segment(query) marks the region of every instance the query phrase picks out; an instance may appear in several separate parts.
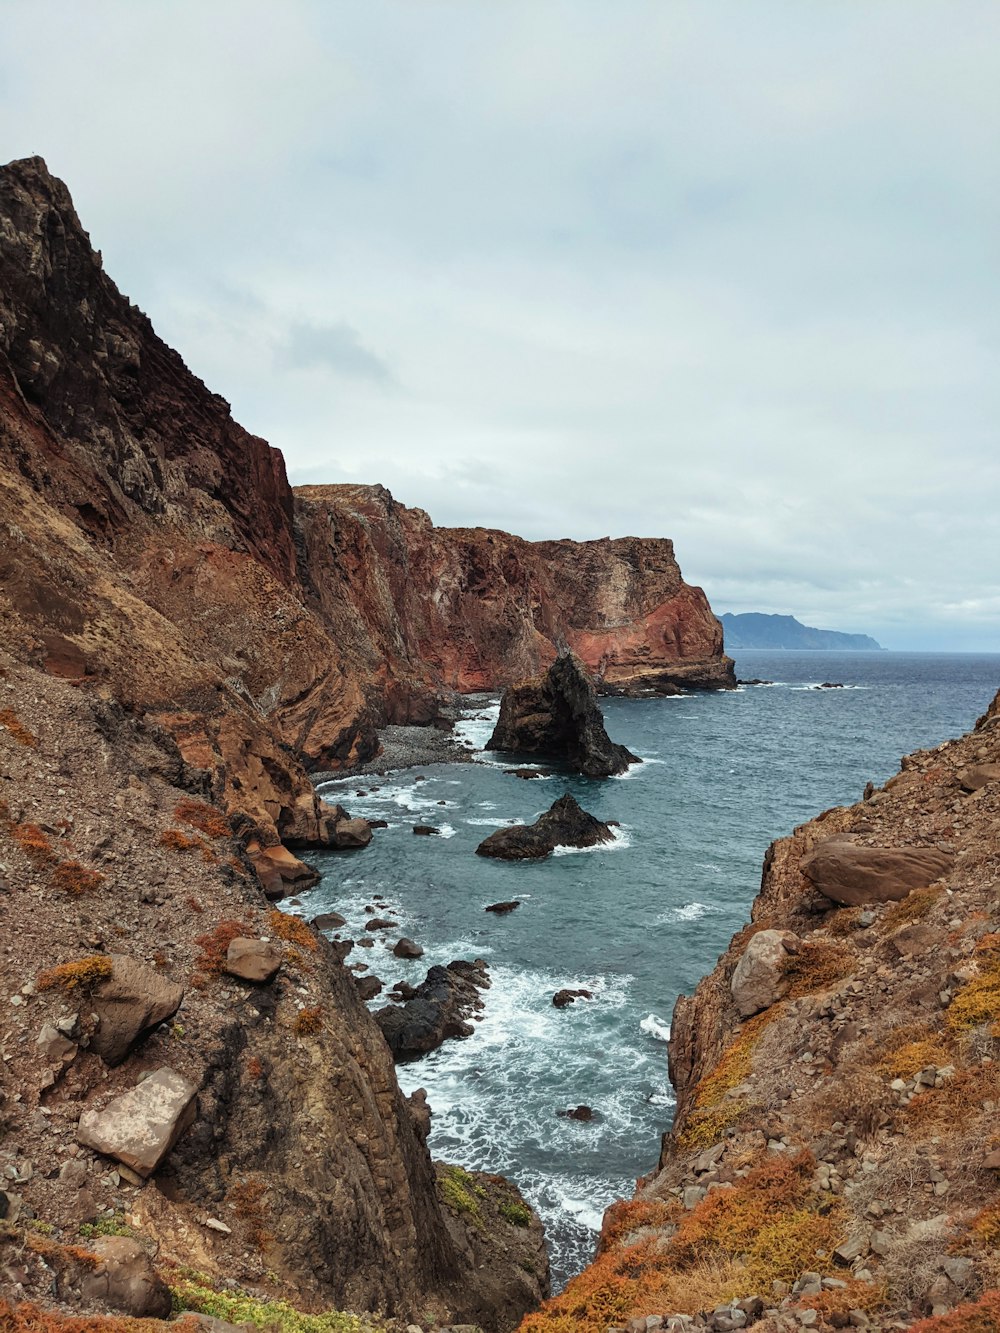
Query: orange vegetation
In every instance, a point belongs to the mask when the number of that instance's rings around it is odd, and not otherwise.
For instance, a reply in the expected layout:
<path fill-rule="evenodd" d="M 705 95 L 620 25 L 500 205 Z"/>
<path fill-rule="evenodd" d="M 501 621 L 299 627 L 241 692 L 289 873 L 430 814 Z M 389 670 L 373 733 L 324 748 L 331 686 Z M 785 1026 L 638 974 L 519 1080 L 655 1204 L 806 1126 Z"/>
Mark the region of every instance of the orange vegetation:
<path fill-rule="evenodd" d="M 315 932 L 300 918 L 273 908 L 268 914 L 268 928 L 272 934 L 286 941 L 296 944 L 314 953 L 318 947 L 318 939 Z"/>
<path fill-rule="evenodd" d="M 246 924 L 230 919 L 220 922 L 213 930 L 195 938 L 194 943 L 200 951 L 195 964 L 210 975 L 218 975 L 223 971 L 229 946 L 233 939 L 247 936 L 251 933 Z"/>
<path fill-rule="evenodd" d="M 193 827 L 212 838 L 231 837 L 231 829 L 228 821 L 221 811 L 206 803 L 185 797 L 175 807 L 174 815 L 176 819 Z"/>
<path fill-rule="evenodd" d="M 68 1315 L 42 1309 L 32 1302 L 12 1303 L 0 1298 L 0 1333 L 169 1333 L 181 1333 L 182 1325 L 185 1330 L 194 1330 L 198 1328 L 192 1319 L 169 1324 L 157 1320 L 105 1315 Z"/>
<path fill-rule="evenodd" d="M 322 1009 L 318 1006 L 303 1008 L 296 1016 L 294 1027 L 296 1034 L 300 1036 L 314 1035 L 323 1029 Z"/>
<path fill-rule="evenodd" d="M 74 896 L 80 896 L 94 890 L 105 878 L 98 872 L 90 870 L 75 861 L 67 861 L 59 864 L 52 873 L 51 881 L 52 887 L 69 893 Z"/>
<path fill-rule="evenodd" d="M 855 954 L 842 943 L 824 939 L 800 941 L 797 953 L 787 956 L 783 971 L 790 984 L 788 994 L 792 999 L 818 991 L 827 989 L 850 974 L 855 965 Z"/>
<path fill-rule="evenodd" d="M 171 828 L 163 832 L 159 840 L 161 845 L 173 850 L 186 851 L 202 846 L 200 839 L 187 835 L 180 830 Z"/>
<path fill-rule="evenodd" d="M 960 1304 L 947 1314 L 918 1321 L 911 1326 L 910 1333 L 1000 1333 L 1000 1290 L 991 1290 L 983 1294 L 977 1301 Z"/>
<path fill-rule="evenodd" d="M 55 860 L 56 856 L 45 833 L 35 824 L 23 823 L 10 825 L 9 831 L 13 839 L 36 868 L 41 868 Z"/>
<path fill-rule="evenodd" d="M 882 1047 L 882 1057 L 878 1068 L 890 1078 L 910 1079 L 921 1070 L 930 1066 L 941 1067 L 953 1062 L 951 1052 L 945 1038 L 925 1025 L 904 1025 L 890 1032 Z"/>
<path fill-rule="evenodd" d="M 695 1313 L 726 1301 L 770 1291 L 773 1281 L 793 1282 L 804 1269 L 819 1269 L 843 1235 L 837 1211 L 819 1202 L 810 1187 L 815 1160 L 806 1152 L 793 1156 L 769 1155 L 729 1189 L 712 1191 L 693 1211 L 674 1214 L 678 1221 L 676 1234 L 644 1239 L 623 1249 L 609 1247 L 559 1294 L 521 1324 L 522 1333 L 603 1333 L 609 1323 L 623 1324 L 629 1317 L 668 1312 Z M 626 1235 L 631 1233 L 630 1220 L 641 1222 L 642 1210 L 625 1217 Z M 651 1211 L 644 1225 L 653 1224 Z"/>
<path fill-rule="evenodd" d="M 942 885 L 933 885 L 923 888 L 914 890 L 901 900 L 890 904 L 883 916 L 881 925 L 890 931 L 915 921 L 930 913 L 946 892 Z"/>
<path fill-rule="evenodd" d="M 24 746 L 31 748 L 37 748 L 38 744 L 37 738 L 21 723 L 16 714 L 11 708 L 0 710 L 0 723 L 10 734 L 15 741 Z"/>
<path fill-rule="evenodd" d="M 112 977 L 113 967 L 111 958 L 106 955 L 90 955 L 75 961 L 58 965 L 39 974 L 36 983 L 38 989 L 42 991 L 57 988 L 72 991 L 78 989 L 89 989 Z"/>
<path fill-rule="evenodd" d="M 266 1212 L 264 1203 L 267 1187 L 261 1179 L 258 1178 L 234 1185 L 228 1192 L 229 1201 L 233 1204 L 236 1215 L 247 1224 L 248 1238 L 255 1247 L 262 1249 L 273 1239 L 273 1235 L 265 1227 Z"/>

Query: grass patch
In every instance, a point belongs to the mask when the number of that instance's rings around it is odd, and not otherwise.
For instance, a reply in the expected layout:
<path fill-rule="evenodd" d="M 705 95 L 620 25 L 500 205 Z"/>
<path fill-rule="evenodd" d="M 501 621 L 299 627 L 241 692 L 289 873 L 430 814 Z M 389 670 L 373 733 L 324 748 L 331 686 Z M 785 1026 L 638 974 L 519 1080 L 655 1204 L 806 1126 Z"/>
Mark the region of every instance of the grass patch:
<path fill-rule="evenodd" d="M 487 1191 L 469 1173 L 459 1166 L 449 1165 L 441 1168 L 437 1177 L 438 1192 L 443 1202 L 452 1212 L 469 1216 L 477 1223 L 482 1221 L 480 1201 L 487 1196 Z"/>
<path fill-rule="evenodd" d="M 262 1329 L 278 1330 L 282 1333 L 365 1333 L 369 1330 L 385 1328 L 382 1322 L 372 1317 L 334 1311 L 317 1314 L 304 1313 L 282 1300 L 266 1301 L 241 1292 L 219 1292 L 189 1280 L 182 1280 L 171 1286 L 175 1312 L 191 1311 L 205 1314 L 232 1324 L 248 1323 Z"/>
<path fill-rule="evenodd" d="M 990 1024 L 992 1036 L 1000 1036 L 1000 973 L 1000 954 L 984 953 L 979 961 L 980 973 L 961 988 L 946 1011 L 946 1020 L 949 1027 L 956 1034 L 984 1024 Z"/>
<path fill-rule="evenodd" d="M 890 932 L 927 916 L 934 908 L 946 892 L 942 885 L 933 885 L 927 887 L 913 890 L 903 899 L 890 905 L 882 916 L 882 925 Z"/>
<path fill-rule="evenodd" d="M 906 1025 L 889 1032 L 878 1067 L 886 1077 L 908 1079 L 928 1066 L 941 1067 L 954 1062 L 950 1048 L 945 1037 L 924 1025 Z"/>
<path fill-rule="evenodd" d="M 803 940 L 799 945 L 797 953 L 787 955 L 782 970 L 789 983 L 788 997 L 795 998 L 828 989 L 851 974 L 857 964 L 852 950 L 839 941 L 824 939 Z"/>
<path fill-rule="evenodd" d="M 997 1333 L 1000 1328 L 1000 1291 L 992 1290 L 983 1294 L 977 1301 L 960 1304 L 946 1314 L 917 1321 L 910 1327 L 910 1333 Z"/>
<path fill-rule="evenodd" d="M 130 1237 L 135 1235 L 134 1229 L 125 1224 L 121 1210 L 99 1217 L 94 1223 L 82 1223 L 79 1227 L 79 1234 L 85 1238 L 91 1238 L 107 1236 L 121 1236 Z"/>
<path fill-rule="evenodd" d="M 180 829 L 172 828 L 164 831 L 161 835 L 159 841 L 160 845 L 168 849 L 187 852 L 203 846 L 200 839 L 186 834 Z"/>
<path fill-rule="evenodd" d="M 750 1018 L 742 1027 L 738 1035 L 723 1052 L 713 1071 L 699 1082 L 694 1097 L 694 1107 L 700 1111 L 716 1107 L 731 1090 L 745 1081 L 751 1070 L 754 1052 L 764 1032 L 777 1015 L 776 1006 Z"/>
<path fill-rule="evenodd" d="M 522 1228 L 526 1228 L 531 1225 L 532 1216 L 531 1211 L 527 1205 L 515 1199 L 502 1200 L 499 1206 L 499 1214 L 511 1225 Z"/>

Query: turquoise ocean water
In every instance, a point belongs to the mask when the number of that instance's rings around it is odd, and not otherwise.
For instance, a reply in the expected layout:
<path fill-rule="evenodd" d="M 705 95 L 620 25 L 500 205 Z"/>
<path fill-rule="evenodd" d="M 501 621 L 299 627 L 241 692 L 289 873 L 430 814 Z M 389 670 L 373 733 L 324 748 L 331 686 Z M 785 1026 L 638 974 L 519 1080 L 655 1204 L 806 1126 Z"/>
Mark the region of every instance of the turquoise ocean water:
<path fill-rule="evenodd" d="M 365 851 L 315 856 L 324 878 L 296 910 L 308 915 L 335 909 L 348 917 L 347 936 L 358 937 L 375 895 L 387 900 L 401 928 L 369 950 L 355 949 L 348 961 L 365 961 L 388 985 L 402 976 L 416 984 L 430 964 L 480 956 L 489 962 L 493 982 L 477 1032 L 398 1070 L 404 1091 L 425 1087 L 433 1113 L 431 1148 L 436 1157 L 513 1177 L 546 1221 L 555 1281 L 561 1284 L 589 1260 L 603 1209 L 653 1166 L 672 1113 L 665 1044 L 675 996 L 691 991 L 747 918 L 768 843 L 828 806 L 858 800 L 868 779 L 881 783 L 898 770 L 900 756 L 968 730 L 1000 685 L 1000 657 L 910 653 L 738 653 L 738 675 L 771 679 L 774 685 L 672 699 L 602 700 L 609 734 L 646 760 L 621 778 L 595 782 L 566 774 L 529 782 L 502 773 L 510 759 L 484 754 L 478 764 L 434 766 L 327 784 L 322 794 L 360 815 L 389 821 Z M 567 789 L 595 816 L 622 824 L 614 846 L 559 854 L 535 865 L 477 859 L 473 849 L 491 830 L 513 820 L 531 821 Z M 474 708 L 460 729 L 477 748 L 486 741 L 497 711 L 494 706 Z M 405 964 L 388 951 L 400 932 L 419 941 L 427 955 Z M 589 988 L 596 997 L 560 1011 L 550 1001 L 560 987 Z M 556 1112 L 584 1102 L 594 1109 L 590 1124 L 560 1118 Z M 487 903 L 517 898 L 523 905 L 505 917 L 484 913 Z M 414 823 L 438 825 L 439 837 L 414 837 Z M 844 682 L 845 690 L 814 689 L 823 681 Z"/>

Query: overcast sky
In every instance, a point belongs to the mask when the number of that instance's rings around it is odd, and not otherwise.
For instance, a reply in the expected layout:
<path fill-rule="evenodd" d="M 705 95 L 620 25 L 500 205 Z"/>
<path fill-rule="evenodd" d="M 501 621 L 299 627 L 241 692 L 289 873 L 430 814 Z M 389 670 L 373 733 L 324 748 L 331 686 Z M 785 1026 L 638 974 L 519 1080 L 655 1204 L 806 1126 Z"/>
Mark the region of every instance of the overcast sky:
<path fill-rule="evenodd" d="M 108 272 L 244 424 L 283 450 L 292 482 L 378 481 L 443 525 L 493 525 L 530 537 L 672 536 L 685 577 L 706 587 L 715 610 L 789 612 L 810 624 L 870 633 L 890 647 L 1000 650 L 1000 282 L 1000 7 L 995 0 L 684 0 L 87 0 L 0 0 L 0 161 L 38 152 L 67 184 Z"/>

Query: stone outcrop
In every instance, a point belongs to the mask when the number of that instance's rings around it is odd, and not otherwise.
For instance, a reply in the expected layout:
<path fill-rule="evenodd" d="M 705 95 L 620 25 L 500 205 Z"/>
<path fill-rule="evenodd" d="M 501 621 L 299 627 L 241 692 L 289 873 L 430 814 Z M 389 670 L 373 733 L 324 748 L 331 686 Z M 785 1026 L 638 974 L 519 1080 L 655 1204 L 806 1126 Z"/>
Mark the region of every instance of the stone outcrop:
<path fill-rule="evenodd" d="M 739 1016 L 744 1019 L 771 1006 L 787 992 L 789 984 L 787 973 L 788 956 L 797 949 L 797 938 L 792 932 L 776 930 L 763 930 L 752 936 L 733 973 L 730 985 L 734 1005 Z"/>
<path fill-rule="evenodd" d="M 224 965 L 225 972 L 242 980 L 263 984 L 272 981 L 281 967 L 282 959 L 281 951 L 273 944 L 257 939 L 236 937 L 229 944 Z"/>
<path fill-rule="evenodd" d="M 594 687 L 580 661 L 567 652 L 558 658 L 544 675 L 511 686 L 503 693 L 498 722 L 485 748 L 492 750 L 510 751 L 560 760 L 588 777 L 606 777 L 625 772 L 631 763 L 642 762 L 624 746 L 613 743 L 607 734 Z"/>
<path fill-rule="evenodd" d="M 514 825 L 499 829 L 482 841 L 476 849 L 476 855 L 509 860 L 541 859 L 549 855 L 559 846 L 584 848 L 614 841 L 614 834 L 608 826 L 581 808 L 575 798 L 568 793 L 558 799 L 533 825 Z"/>
<path fill-rule="evenodd" d="M 860 845 L 842 838 L 834 838 L 821 844 L 801 862 L 802 873 L 825 897 L 840 905 L 852 906 L 901 900 L 914 889 L 927 886 L 947 873 L 954 861 L 953 852 L 937 848 L 915 847 L 894 848 Z"/>
<path fill-rule="evenodd" d="M 196 1087 L 173 1069 L 161 1068 L 101 1109 L 84 1111 L 78 1126 L 78 1141 L 101 1153 L 115 1158 L 144 1178 L 154 1172 L 181 1135 L 193 1123 L 196 1113 Z"/>
<path fill-rule="evenodd" d="M 165 1319 L 170 1316 L 172 1304 L 170 1290 L 156 1272 L 152 1262 L 138 1241 L 127 1236 L 105 1236 L 94 1239 L 88 1246 L 98 1261 L 81 1283 L 84 1299 L 137 1318 Z"/>
<path fill-rule="evenodd" d="M 485 1008 L 479 992 L 490 985 L 486 965 L 480 959 L 473 962 L 455 960 L 446 967 L 434 966 L 428 970 L 425 981 L 415 988 L 401 983 L 394 988 L 394 993 L 403 997 L 405 1003 L 389 1005 L 375 1012 L 374 1017 L 395 1059 L 401 1061 L 411 1059 L 435 1049 L 449 1038 L 462 1038 L 472 1035 L 474 1028 L 468 1019 Z"/>
<path fill-rule="evenodd" d="M 113 975 L 95 990 L 92 999 L 93 1012 L 98 1016 L 98 1026 L 90 1041 L 90 1046 L 110 1067 L 121 1063 L 135 1044 L 154 1028 L 174 1015 L 182 1002 L 184 994 L 183 987 L 168 980 L 151 968 L 125 955 L 112 955 Z"/>

